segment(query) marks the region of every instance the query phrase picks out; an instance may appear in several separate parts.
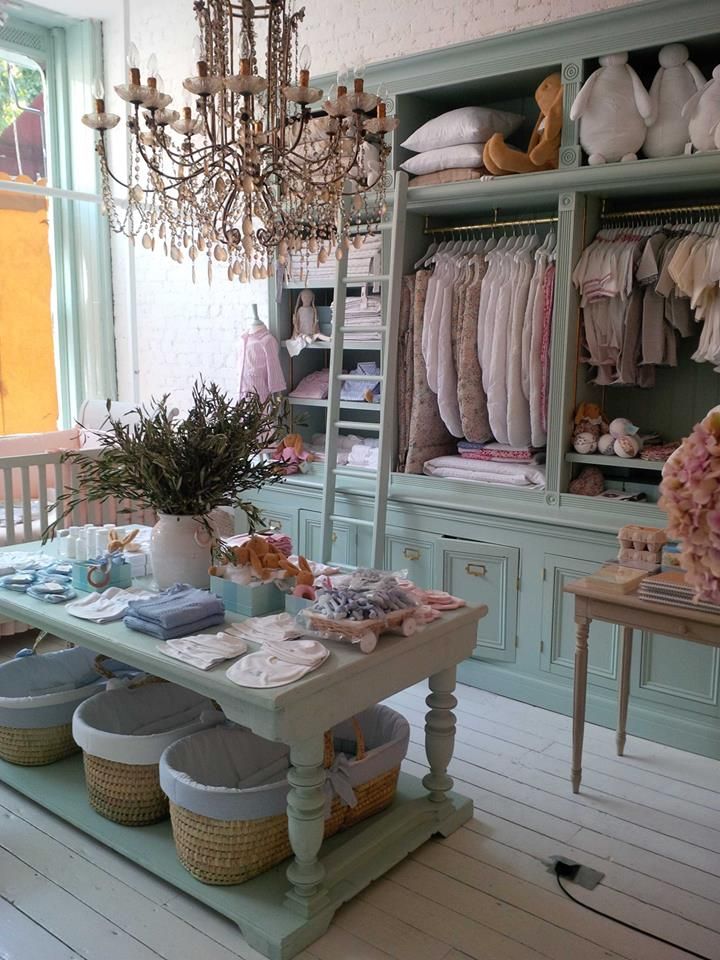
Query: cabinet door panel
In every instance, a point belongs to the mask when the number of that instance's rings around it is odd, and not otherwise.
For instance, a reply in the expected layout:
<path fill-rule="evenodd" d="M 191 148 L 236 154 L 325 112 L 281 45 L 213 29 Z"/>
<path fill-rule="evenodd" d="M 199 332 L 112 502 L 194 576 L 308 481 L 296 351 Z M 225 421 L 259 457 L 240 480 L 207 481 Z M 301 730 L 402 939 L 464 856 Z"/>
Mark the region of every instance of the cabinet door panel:
<path fill-rule="evenodd" d="M 442 540 L 442 579 L 443 589 L 472 603 L 483 603 L 488 605 L 488 615 L 480 621 L 474 658 L 507 661 L 515 661 L 519 552 L 518 548 L 463 541 Z"/>
<path fill-rule="evenodd" d="M 310 559 L 319 560 L 321 553 L 321 518 L 319 513 L 302 510 L 300 514 L 300 532 L 298 548 L 301 554 Z M 351 525 L 340 522 L 335 522 L 333 532 L 333 540 L 330 560 L 335 563 L 352 565 L 356 563 L 357 550 L 356 537 L 357 528 Z"/>
<path fill-rule="evenodd" d="M 643 633 L 639 639 L 636 632 L 634 650 L 639 659 L 637 680 L 639 697 L 659 703 L 671 704 L 702 713 L 718 715 L 718 671 L 720 663 L 720 649 L 662 635 Z"/>
<path fill-rule="evenodd" d="M 265 529 L 275 533 L 281 533 L 290 537 L 295 545 L 297 535 L 296 524 L 296 513 L 290 511 L 269 507 L 266 509 L 261 507 Z"/>
<path fill-rule="evenodd" d="M 385 562 L 386 569 L 394 571 L 403 570 L 408 570 L 408 577 L 420 587 L 429 589 L 433 586 L 434 558 L 434 545 L 431 540 L 421 539 L 412 536 L 408 536 L 401 530 L 391 529 L 386 533 Z"/>
<path fill-rule="evenodd" d="M 546 555 L 544 565 L 545 574 L 543 603 L 541 669 L 565 676 L 572 676 L 574 667 L 575 638 L 574 597 L 564 592 L 564 585 L 597 569 L 599 564 L 578 559 Z M 618 629 L 611 625 L 594 621 L 590 631 L 588 665 L 588 682 L 614 687 L 617 675 L 617 651 Z"/>

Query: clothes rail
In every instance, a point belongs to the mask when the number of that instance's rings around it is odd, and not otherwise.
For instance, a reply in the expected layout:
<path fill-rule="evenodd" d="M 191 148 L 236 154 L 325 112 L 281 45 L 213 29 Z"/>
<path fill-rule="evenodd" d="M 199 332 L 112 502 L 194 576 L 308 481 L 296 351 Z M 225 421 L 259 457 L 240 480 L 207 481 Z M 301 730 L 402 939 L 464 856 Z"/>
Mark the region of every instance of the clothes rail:
<path fill-rule="evenodd" d="M 451 234 L 493 229 L 498 228 L 544 224 L 554 224 L 558 222 L 558 216 L 546 216 L 541 217 L 507 220 L 502 221 L 496 220 L 474 224 L 468 224 L 457 226 L 429 227 L 429 219 L 427 216 L 424 231 L 424 235 L 445 234 Z"/>
<path fill-rule="evenodd" d="M 605 221 L 642 217 L 665 216 L 675 214 L 720 214 L 720 203 L 715 203 L 691 205 L 685 205 L 662 207 L 651 209 L 643 209 L 620 211 L 606 211 L 604 203 L 601 212 L 601 219 Z"/>

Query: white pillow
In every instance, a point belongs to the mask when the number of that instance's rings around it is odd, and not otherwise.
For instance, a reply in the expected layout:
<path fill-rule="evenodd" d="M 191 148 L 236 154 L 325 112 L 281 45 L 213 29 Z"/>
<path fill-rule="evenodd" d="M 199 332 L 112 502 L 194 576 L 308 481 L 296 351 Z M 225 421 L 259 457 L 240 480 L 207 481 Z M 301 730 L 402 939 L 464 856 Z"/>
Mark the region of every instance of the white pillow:
<path fill-rule="evenodd" d="M 449 169 L 462 168 L 481 168 L 482 164 L 484 143 L 468 143 L 437 149 L 428 150 L 410 158 L 401 164 L 401 168 L 410 174 L 419 175 L 428 174 Z"/>
<path fill-rule="evenodd" d="M 523 122 L 523 116 L 516 114 L 484 107 L 464 107 L 450 111 L 428 121 L 413 133 L 401 146 L 414 152 L 419 152 L 468 143 L 484 143 L 495 133 L 500 133 L 507 137 L 517 130 Z"/>

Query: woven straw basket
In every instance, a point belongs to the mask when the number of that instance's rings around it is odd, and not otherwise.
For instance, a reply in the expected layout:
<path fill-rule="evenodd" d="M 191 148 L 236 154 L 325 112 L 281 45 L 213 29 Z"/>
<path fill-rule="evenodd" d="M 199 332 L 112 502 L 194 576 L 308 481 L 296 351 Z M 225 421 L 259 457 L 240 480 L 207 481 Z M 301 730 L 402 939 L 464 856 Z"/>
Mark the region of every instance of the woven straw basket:
<path fill-rule="evenodd" d="M 72 715 L 79 703 L 104 689 L 104 681 L 99 677 L 92 678 L 94 654 L 79 647 L 59 651 L 41 656 L 28 656 L 14 659 L 0 666 L 0 759 L 17 765 L 34 766 L 50 764 L 77 752 L 77 746 L 72 735 Z M 53 682 L 65 688 L 57 693 L 51 693 Z M 76 688 L 68 688 L 68 683 L 73 681 L 79 684 Z"/>
<path fill-rule="evenodd" d="M 158 765 L 161 753 L 171 742 L 223 719 L 209 700 L 158 678 L 148 676 L 132 682 L 120 689 L 110 690 L 76 712 L 73 723 L 74 736 L 82 748 L 86 784 L 90 805 L 105 819 L 128 826 L 143 826 L 160 821 L 168 815 L 168 801 L 160 786 Z M 157 684 L 163 684 L 162 706 L 166 707 L 171 691 L 179 693 L 182 708 L 192 710 L 195 715 L 192 719 L 185 718 L 175 729 L 167 729 L 153 736 L 135 735 L 118 731 L 113 715 L 116 711 L 124 713 L 128 724 L 128 731 L 132 729 L 132 699 L 145 700 L 145 708 L 154 698 L 148 688 Z M 119 696 L 123 701 L 120 711 L 108 708 Z M 109 713 L 108 719 L 103 714 L 107 706 Z M 137 754 L 137 762 L 129 762 Z"/>
<path fill-rule="evenodd" d="M 263 796 L 255 798 L 273 815 L 247 819 L 224 819 L 207 815 L 177 802 L 177 781 L 172 782 L 182 764 L 179 756 L 184 750 L 183 742 L 179 741 L 164 754 L 161 763 L 161 781 L 170 794 L 170 814 L 178 858 L 194 877 L 207 884 L 229 885 L 242 883 L 274 866 L 291 855 L 286 808 L 288 788 L 286 777 L 255 789 L 256 794 L 264 790 Z M 325 825 L 325 838 L 329 837 L 379 812 L 391 803 L 395 794 L 400 767 L 399 761 L 394 767 L 353 787 L 357 803 L 351 807 L 335 795 Z M 355 718 L 351 721 L 355 734 L 355 756 L 350 765 L 361 763 L 368 756 L 361 723 Z M 335 748 L 332 730 L 325 734 L 324 767 L 331 771 L 335 760 Z M 236 730 L 225 735 L 253 737 L 249 732 Z M 223 731 L 219 728 L 211 732 L 212 736 L 223 735 Z M 227 791 L 240 796 L 242 790 Z M 406 743 L 401 748 L 403 754 L 407 747 Z M 212 804 L 212 794 L 206 802 Z"/>

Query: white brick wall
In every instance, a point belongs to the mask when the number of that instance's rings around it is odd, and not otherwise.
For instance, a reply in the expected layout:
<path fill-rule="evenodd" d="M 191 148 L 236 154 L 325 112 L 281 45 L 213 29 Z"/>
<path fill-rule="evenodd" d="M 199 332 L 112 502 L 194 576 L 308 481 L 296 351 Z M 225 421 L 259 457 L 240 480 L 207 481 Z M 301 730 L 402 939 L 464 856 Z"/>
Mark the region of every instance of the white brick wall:
<path fill-rule="evenodd" d="M 266 284 L 230 284 L 219 269 L 210 288 L 200 267 L 197 284 L 192 285 L 189 263 L 177 264 L 158 252 L 149 253 L 138 246 L 129 251 L 126 242 L 116 239 L 113 248 L 119 386 L 121 398 L 145 400 L 169 391 L 182 403 L 187 401 L 192 381 L 200 374 L 230 390 L 235 390 L 238 335 L 253 300 L 266 314 Z M 625 0 L 424 0 L 303 0 L 307 10 L 303 39 L 311 45 L 314 74 L 332 71 L 343 61 L 352 65 L 360 55 L 369 61 L 383 60 L 555 20 L 625 5 Z M 168 91 L 179 95 L 181 83 L 191 65 L 191 43 L 195 32 L 191 0 L 167 0 L 155 5 L 143 0 L 123 0 L 129 7 L 129 35 L 139 45 L 144 61 L 154 50 Z M 108 88 L 124 75 L 124 62 L 118 62 L 116 41 L 106 43 Z M 134 386 L 132 351 L 133 322 L 137 337 L 137 378 Z M 118 16 L 106 28 L 114 34 L 121 28 L 122 18 Z M 130 258 L 135 259 L 135 295 L 130 280 Z"/>

